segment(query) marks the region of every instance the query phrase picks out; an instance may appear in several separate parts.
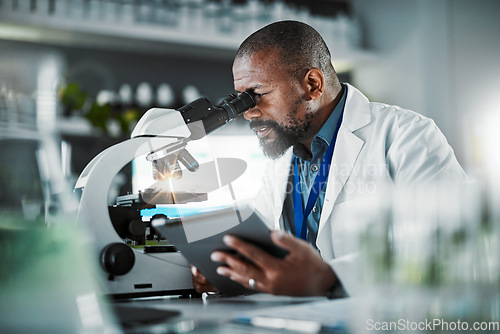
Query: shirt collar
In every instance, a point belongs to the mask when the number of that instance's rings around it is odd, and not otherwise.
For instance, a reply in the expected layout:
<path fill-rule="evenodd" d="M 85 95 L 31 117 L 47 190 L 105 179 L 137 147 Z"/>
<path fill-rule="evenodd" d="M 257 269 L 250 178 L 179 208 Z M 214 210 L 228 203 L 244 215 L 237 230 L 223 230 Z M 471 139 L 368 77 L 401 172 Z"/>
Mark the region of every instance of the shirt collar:
<path fill-rule="evenodd" d="M 319 153 L 327 150 L 324 148 L 329 146 L 332 140 L 341 114 L 344 108 L 345 103 L 347 94 L 347 86 L 342 83 L 342 96 L 334 109 L 325 123 L 313 139 L 311 146 L 312 154 L 308 151 L 304 145 L 300 143 L 294 145 L 293 150 L 293 154 L 304 160 L 310 160 Z"/>
<path fill-rule="evenodd" d="M 313 144 L 316 138 L 323 140 L 328 146 L 329 146 L 333 138 L 341 113 L 344 108 L 347 92 L 347 87 L 344 85 L 342 85 L 343 89 L 342 90 L 342 97 L 325 123 L 316 135 L 313 141 Z"/>

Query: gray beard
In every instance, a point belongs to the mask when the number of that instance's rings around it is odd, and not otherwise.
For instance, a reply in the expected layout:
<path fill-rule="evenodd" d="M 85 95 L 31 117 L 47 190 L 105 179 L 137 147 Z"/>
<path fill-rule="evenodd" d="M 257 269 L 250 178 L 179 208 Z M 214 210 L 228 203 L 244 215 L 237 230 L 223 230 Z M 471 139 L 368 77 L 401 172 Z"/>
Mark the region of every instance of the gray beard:
<path fill-rule="evenodd" d="M 280 125 L 274 121 L 252 121 L 250 125 L 252 129 L 267 126 L 270 130 L 275 132 L 275 140 L 270 140 L 263 138 L 259 139 L 264 155 L 272 159 L 278 159 L 292 146 L 310 137 L 311 135 L 311 123 L 309 118 L 306 118 L 306 120 L 303 124 L 299 124 L 292 126 L 285 127 Z"/>

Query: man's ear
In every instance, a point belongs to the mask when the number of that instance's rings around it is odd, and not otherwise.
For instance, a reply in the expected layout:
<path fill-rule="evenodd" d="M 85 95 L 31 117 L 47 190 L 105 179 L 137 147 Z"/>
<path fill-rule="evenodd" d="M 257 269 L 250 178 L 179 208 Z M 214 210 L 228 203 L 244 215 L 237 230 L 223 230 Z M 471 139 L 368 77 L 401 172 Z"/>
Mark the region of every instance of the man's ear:
<path fill-rule="evenodd" d="M 304 78 L 304 82 L 306 87 L 306 93 L 310 99 L 315 100 L 319 99 L 323 93 L 325 88 L 325 81 L 323 73 L 320 69 L 316 68 L 311 68 L 306 74 Z"/>

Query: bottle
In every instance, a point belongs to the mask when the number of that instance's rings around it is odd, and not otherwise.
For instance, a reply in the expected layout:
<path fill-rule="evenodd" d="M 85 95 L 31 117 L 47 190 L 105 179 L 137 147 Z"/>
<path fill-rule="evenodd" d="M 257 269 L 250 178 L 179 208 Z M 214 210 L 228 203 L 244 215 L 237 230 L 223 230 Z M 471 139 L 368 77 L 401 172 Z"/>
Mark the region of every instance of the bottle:
<path fill-rule="evenodd" d="M 174 92 L 172 88 L 169 84 L 165 83 L 161 83 L 157 88 L 156 95 L 156 102 L 158 105 L 158 107 L 173 107 L 173 105 L 175 101 L 175 96 Z"/>
<path fill-rule="evenodd" d="M 153 101 L 153 92 L 152 88 L 150 84 L 146 82 L 141 82 L 137 87 L 135 96 L 135 100 L 138 106 L 144 110 L 140 110 L 142 111 L 146 111 L 151 105 Z"/>
<path fill-rule="evenodd" d="M 125 83 L 120 86 L 118 93 L 118 99 L 120 103 L 124 108 L 129 107 L 132 105 L 133 101 L 133 94 L 132 87 L 128 84 Z"/>
<path fill-rule="evenodd" d="M 182 101 L 184 105 L 189 103 L 201 97 L 203 97 L 202 96 L 197 87 L 193 85 L 186 85 L 182 91 Z"/>

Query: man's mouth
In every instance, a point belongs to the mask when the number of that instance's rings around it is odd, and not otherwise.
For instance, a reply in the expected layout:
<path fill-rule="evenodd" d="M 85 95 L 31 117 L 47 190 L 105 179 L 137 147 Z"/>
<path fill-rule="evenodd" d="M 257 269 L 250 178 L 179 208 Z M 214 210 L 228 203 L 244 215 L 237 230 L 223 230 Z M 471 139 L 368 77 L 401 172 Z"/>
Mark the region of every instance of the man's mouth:
<path fill-rule="evenodd" d="M 259 138 L 260 139 L 268 135 L 271 129 L 270 128 L 266 126 L 261 126 L 263 127 L 255 128 L 254 131 L 256 131 L 257 135 Z"/>

